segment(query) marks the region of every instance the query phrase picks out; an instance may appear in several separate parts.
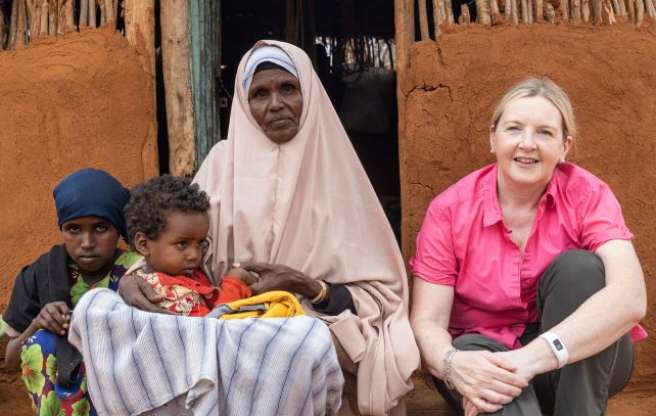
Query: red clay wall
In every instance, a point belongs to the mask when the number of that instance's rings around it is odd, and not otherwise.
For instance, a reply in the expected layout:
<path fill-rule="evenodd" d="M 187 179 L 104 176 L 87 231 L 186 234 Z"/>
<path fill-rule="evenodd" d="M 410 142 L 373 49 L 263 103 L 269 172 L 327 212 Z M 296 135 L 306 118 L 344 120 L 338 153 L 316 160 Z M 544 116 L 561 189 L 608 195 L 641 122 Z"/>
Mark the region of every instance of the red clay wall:
<path fill-rule="evenodd" d="M 410 67 L 404 90 L 406 100 L 404 134 L 401 145 L 401 157 L 404 251 L 407 258 L 414 250 L 414 240 L 429 202 L 434 196 L 467 173 L 492 161 L 489 153 L 488 128 L 494 105 L 508 87 L 531 74 L 547 75 L 565 88 L 572 98 L 580 131 L 573 160 L 609 183 L 622 204 L 627 223 L 636 236 L 635 244 L 645 272 L 649 294 L 649 312 L 643 324 L 650 333 L 651 339 L 639 344 L 637 365 L 633 380 L 656 384 L 656 312 L 654 308 L 656 295 L 656 220 L 656 132 L 656 37 L 653 33 L 627 26 L 597 28 L 556 26 L 544 24 L 518 28 L 512 27 L 491 28 L 473 27 L 467 30 L 443 35 L 438 46 L 432 42 L 415 43 L 410 53 Z"/>
<path fill-rule="evenodd" d="M 81 167 L 95 167 L 108 170 L 128 187 L 158 173 L 157 162 L 153 79 L 142 69 L 137 51 L 121 36 L 106 30 L 92 30 L 38 43 L 20 51 L 0 52 L 0 254 L 0 312 L 6 307 L 15 276 L 19 269 L 58 241 L 58 231 L 52 196 L 52 188 L 62 177 Z M 20 395 L 20 405 L 27 404 L 26 393 L 15 384 L 16 375 L 0 374 L 0 406 L 2 414 L 19 414 L 20 410 L 11 403 Z"/>

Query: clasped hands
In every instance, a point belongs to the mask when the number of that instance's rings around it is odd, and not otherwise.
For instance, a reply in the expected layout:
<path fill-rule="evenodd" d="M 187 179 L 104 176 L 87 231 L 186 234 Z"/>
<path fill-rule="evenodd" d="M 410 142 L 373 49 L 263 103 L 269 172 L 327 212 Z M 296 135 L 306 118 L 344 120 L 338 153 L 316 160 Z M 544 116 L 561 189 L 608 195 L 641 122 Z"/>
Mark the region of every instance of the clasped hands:
<path fill-rule="evenodd" d="M 526 351 L 521 348 L 516 350 L 503 352 L 475 351 L 459 351 L 453 355 L 451 362 L 450 380 L 454 387 L 463 397 L 463 407 L 465 411 L 465 416 L 475 416 L 481 413 L 491 413 L 499 410 L 518 396 L 536 374 L 531 365 L 531 357 L 527 356 Z"/>

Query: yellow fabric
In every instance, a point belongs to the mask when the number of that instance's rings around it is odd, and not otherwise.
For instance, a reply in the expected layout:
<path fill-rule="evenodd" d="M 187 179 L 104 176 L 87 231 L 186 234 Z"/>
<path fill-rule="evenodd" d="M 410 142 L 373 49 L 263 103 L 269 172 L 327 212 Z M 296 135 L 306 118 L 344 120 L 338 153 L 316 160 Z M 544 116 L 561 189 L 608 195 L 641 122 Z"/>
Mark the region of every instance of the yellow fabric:
<path fill-rule="evenodd" d="M 219 318 L 224 320 L 235 319 L 241 319 L 254 317 L 259 318 L 273 318 L 292 317 L 306 315 L 300 303 L 294 294 L 286 291 L 270 291 L 251 297 L 231 302 L 226 305 L 234 312 L 224 314 Z M 243 310 L 256 306 L 263 306 L 262 310 Z"/>

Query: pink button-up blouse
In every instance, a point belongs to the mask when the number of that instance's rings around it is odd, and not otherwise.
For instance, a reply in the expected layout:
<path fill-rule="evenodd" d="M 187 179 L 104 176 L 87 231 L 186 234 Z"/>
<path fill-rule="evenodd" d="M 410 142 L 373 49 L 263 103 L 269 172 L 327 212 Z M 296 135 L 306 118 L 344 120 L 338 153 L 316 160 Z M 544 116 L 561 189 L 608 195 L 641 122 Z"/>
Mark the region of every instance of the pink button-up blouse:
<path fill-rule="evenodd" d="M 477 333 L 498 341 L 509 348 L 520 348 L 519 338 L 523 333 L 527 324 L 538 321 L 536 302 L 538 283 L 548 265 L 558 255 L 570 249 L 579 248 L 594 252 L 601 244 L 614 239 L 630 240 L 634 237 L 625 224 L 619 202 L 606 184 L 589 172 L 571 163 L 562 163 L 556 168 L 546 191 L 540 199 L 535 220 L 523 253 L 510 238 L 509 231 L 504 225 L 497 195 L 497 165 L 493 164 L 469 174 L 436 197 L 430 205 L 417 238 L 417 251 L 409 263 L 415 276 L 430 283 L 453 286 L 455 291 L 448 332 L 454 337 L 467 333 Z M 639 326 L 630 331 L 634 340 L 646 337 L 644 330 Z"/>

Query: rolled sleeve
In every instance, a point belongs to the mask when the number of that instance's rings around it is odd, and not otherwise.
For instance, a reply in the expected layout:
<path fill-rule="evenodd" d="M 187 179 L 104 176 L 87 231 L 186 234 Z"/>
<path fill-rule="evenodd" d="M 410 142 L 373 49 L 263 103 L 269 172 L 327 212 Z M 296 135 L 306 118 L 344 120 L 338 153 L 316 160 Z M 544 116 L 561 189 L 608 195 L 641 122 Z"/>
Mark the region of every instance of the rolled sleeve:
<path fill-rule="evenodd" d="M 410 261 L 410 266 L 414 276 L 431 283 L 452 286 L 456 284 L 457 270 L 457 261 L 454 253 L 451 221 L 447 208 L 441 206 L 437 200 L 430 205 L 416 241 L 416 254 Z"/>
<path fill-rule="evenodd" d="M 583 205 L 580 214 L 580 237 L 583 248 L 594 252 L 598 247 L 611 240 L 619 239 L 622 240 L 631 240 L 634 236 L 627 227 L 625 223 L 619 202 L 613 193 L 607 185 L 603 184 L 591 193 Z"/>

